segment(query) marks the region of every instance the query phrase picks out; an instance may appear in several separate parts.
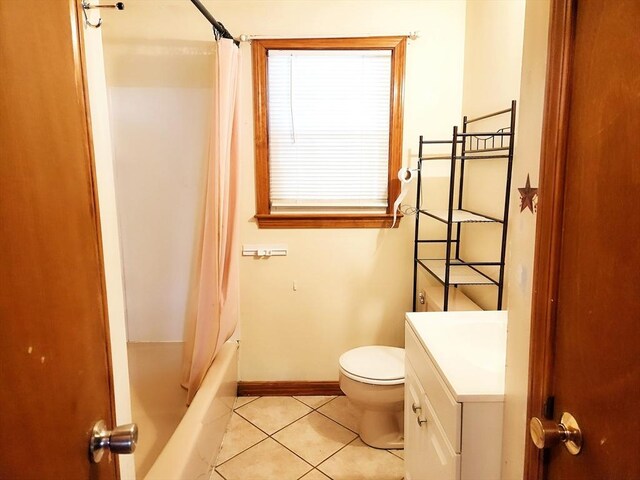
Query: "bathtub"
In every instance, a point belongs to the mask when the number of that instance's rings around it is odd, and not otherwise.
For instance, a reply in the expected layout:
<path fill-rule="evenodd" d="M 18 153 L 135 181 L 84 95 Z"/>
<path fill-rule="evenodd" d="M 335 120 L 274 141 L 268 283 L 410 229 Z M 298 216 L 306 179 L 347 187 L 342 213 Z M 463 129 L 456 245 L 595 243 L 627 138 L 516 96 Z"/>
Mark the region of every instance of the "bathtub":
<path fill-rule="evenodd" d="M 178 404 L 182 412 L 169 413 L 152 404 L 147 403 L 146 411 L 140 411 L 140 426 L 139 450 L 143 445 L 145 430 L 148 442 L 164 442 L 162 428 L 166 428 L 167 418 L 173 416 L 177 426 L 173 432 L 168 435 L 168 440 L 160 452 L 144 452 L 145 457 L 141 463 L 136 457 L 137 480 L 188 480 L 200 478 L 208 478 L 221 444 L 231 414 L 237 391 L 237 355 L 238 345 L 236 341 L 229 341 L 223 345 L 207 374 L 200 389 L 188 409 Z M 170 384 L 173 404 L 186 398 L 186 393 L 176 391 L 173 379 L 165 378 L 163 384 Z M 136 398 L 132 398 L 134 421 L 136 421 Z M 168 357 L 169 350 L 159 351 L 163 358 Z M 142 450 L 148 450 L 151 446 L 145 445 Z M 132 394 L 136 396 L 136 388 L 132 388 Z M 142 379 L 138 383 L 143 385 L 146 380 Z"/>

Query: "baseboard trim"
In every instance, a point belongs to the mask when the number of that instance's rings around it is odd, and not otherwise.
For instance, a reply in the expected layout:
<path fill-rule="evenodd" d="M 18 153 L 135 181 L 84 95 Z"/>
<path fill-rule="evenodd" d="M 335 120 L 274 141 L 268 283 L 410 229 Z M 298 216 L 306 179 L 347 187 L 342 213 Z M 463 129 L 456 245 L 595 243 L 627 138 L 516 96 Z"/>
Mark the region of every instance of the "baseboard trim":
<path fill-rule="evenodd" d="M 339 386 L 339 382 L 335 381 L 276 381 L 272 382 L 256 381 L 238 381 L 237 396 L 331 396 L 344 395 Z"/>

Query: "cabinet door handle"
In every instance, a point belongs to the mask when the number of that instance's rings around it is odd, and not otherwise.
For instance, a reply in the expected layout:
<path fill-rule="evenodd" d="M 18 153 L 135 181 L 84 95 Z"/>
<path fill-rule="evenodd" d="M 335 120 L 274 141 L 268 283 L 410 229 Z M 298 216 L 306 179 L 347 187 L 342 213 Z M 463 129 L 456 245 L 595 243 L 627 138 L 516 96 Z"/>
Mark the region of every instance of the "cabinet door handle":
<path fill-rule="evenodd" d="M 422 419 L 420 418 L 420 414 L 422 410 L 422 408 L 419 404 L 414 402 L 412 405 L 412 410 L 416 415 L 417 422 L 420 427 L 423 424 L 427 423 L 427 419 Z"/>

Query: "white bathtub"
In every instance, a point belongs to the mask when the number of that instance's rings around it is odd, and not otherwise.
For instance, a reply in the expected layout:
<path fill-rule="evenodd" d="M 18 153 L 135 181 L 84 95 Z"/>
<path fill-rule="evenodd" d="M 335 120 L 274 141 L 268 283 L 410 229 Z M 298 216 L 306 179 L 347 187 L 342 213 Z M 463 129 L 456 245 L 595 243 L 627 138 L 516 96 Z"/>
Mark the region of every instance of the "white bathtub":
<path fill-rule="evenodd" d="M 221 444 L 231 414 L 237 391 L 237 355 L 238 345 L 236 341 L 229 341 L 223 345 L 207 374 L 200 389 L 175 430 L 144 478 L 146 480 L 191 480 L 208 478 Z"/>

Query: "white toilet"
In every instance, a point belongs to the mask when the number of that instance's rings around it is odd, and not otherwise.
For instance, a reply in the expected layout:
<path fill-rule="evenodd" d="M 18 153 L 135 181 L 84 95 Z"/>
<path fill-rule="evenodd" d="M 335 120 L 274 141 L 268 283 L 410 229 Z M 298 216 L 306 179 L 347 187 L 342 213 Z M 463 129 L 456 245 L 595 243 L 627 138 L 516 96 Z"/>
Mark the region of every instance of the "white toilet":
<path fill-rule="evenodd" d="M 372 447 L 384 449 L 394 449 L 403 448 L 404 438 L 403 412 L 404 408 L 404 349 L 386 346 L 365 346 L 350 350 L 341 355 L 339 362 L 340 371 L 339 380 L 340 387 L 350 402 L 358 411 L 359 417 L 358 430 L 361 440 Z"/>

